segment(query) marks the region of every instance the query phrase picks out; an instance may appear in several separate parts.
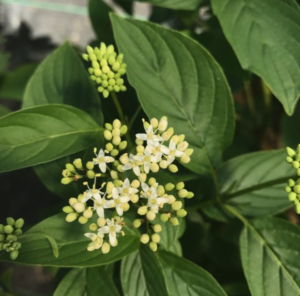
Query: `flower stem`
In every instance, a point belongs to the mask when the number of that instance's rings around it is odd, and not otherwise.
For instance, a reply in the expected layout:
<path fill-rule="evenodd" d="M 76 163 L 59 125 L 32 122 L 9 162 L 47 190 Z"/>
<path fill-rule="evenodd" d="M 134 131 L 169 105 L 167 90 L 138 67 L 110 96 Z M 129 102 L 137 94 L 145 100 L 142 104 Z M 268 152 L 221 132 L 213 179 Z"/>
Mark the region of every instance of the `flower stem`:
<path fill-rule="evenodd" d="M 142 110 L 141 105 L 139 105 L 130 121 L 128 125 L 128 130 L 130 131 L 132 127 L 132 126 L 141 110 Z"/>

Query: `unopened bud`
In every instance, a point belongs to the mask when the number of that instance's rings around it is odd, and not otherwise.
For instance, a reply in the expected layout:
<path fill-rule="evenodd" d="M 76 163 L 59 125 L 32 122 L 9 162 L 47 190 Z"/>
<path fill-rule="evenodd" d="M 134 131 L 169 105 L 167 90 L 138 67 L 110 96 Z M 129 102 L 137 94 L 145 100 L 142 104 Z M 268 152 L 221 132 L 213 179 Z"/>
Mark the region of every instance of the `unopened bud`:
<path fill-rule="evenodd" d="M 171 183 L 167 183 L 165 186 L 166 191 L 172 191 L 175 187 L 175 185 Z"/>
<path fill-rule="evenodd" d="M 120 130 L 121 135 L 125 135 L 127 133 L 128 129 L 129 128 L 125 125 L 123 125 Z"/>
<path fill-rule="evenodd" d="M 63 206 L 63 212 L 68 213 L 66 214 L 73 213 L 74 212 L 73 208 L 69 206 L 65 206 L 64 208 Z"/>
<path fill-rule="evenodd" d="M 99 227 L 101 227 L 105 226 L 106 222 L 105 218 L 101 217 L 97 219 L 97 223 Z"/>
<path fill-rule="evenodd" d="M 82 160 L 78 158 L 79 159 L 75 159 L 73 162 L 74 166 L 78 169 L 83 169 Z"/>
<path fill-rule="evenodd" d="M 7 234 L 9 234 L 13 233 L 14 229 L 11 225 L 6 225 L 4 228 L 4 232 Z"/>
<path fill-rule="evenodd" d="M 12 226 L 16 225 L 15 224 L 15 220 L 11 217 L 7 217 L 9 218 L 6 218 L 7 224 L 11 225 Z"/>
<path fill-rule="evenodd" d="M 104 242 L 102 246 L 102 250 L 101 248 L 103 254 L 105 254 L 109 253 L 110 249 L 110 245 L 106 242 Z"/>
<path fill-rule="evenodd" d="M 133 225 L 135 228 L 139 228 L 141 225 L 141 220 L 140 219 L 136 219 L 133 221 Z"/>
<path fill-rule="evenodd" d="M 89 229 L 92 231 L 96 231 L 98 228 L 97 224 L 96 223 L 92 223 L 89 225 Z"/>
<path fill-rule="evenodd" d="M 74 181 L 73 178 L 66 177 L 61 179 L 61 183 L 64 185 L 67 185 Z"/>
<path fill-rule="evenodd" d="M 93 216 L 93 212 L 90 207 L 83 212 L 83 216 L 88 219 L 92 217 Z"/>
<path fill-rule="evenodd" d="M 176 218 L 174 217 L 170 219 L 170 223 L 174 226 L 180 225 L 179 224 L 179 220 Z"/>
<path fill-rule="evenodd" d="M 148 211 L 146 216 L 148 220 L 153 221 L 155 219 L 156 215 L 153 211 L 149 210 L 151 211 Z"/>
<path fill-rule="evenodd" d="M 177 211 L 176 214 L 177 216 L 182 218 L 186 216 L 187 215 L 187 211 L 183 209 L 181 209 Z"/>
<path fill-rule="evenodd" d="M 112 140 L 112 143 L 116 146 L 117 146 L 121 143 L 121 139 L 120 136 L 114 136 Z"/>
<path fill-rule="evenodd" d="M 121 128 L 121 124 L 120 120 L 116 119 L 113 121 L 113 127 L 119 129 Z"/>
<path fill-rule="evenodd" d="M 150 238 L 148 234 L 143 234 L 140 239 L 140 240 L 143 244 L 147 244 L 149 242 Z"/>
<path fill-rule="evenodd" d="M 146 215 L 147 211 L 147 206 L 143 206 L 139 208 L 137 212 L 138 212 L 139 215 Z"/>
<path fill-rule="evenodd" d="M 10 253 L 10 258 L 12 261 L 16 260 L 19 254 L 19 251 L 15 250 L 11 252 Z"/>
<path fill-rule="evenodd" d="M 160 224 L 155 224 L 153 227 L 154 232 L 158 233 L 162 231 L 162 228 Z"/>
<path fill-rule="evenodd" d="M 161 239 L 159 234 L 156 233 L 152 235 L 151 238 L 153 242 L 158 243 L 159 243 Z"/>
<path fill-rule="evenodd" d="M 80 218 L 79 216 L 78 222 L 81 224 L 85 224 L 89 221 L 88 220 L 86 217 L 82 216 Z"/>
<path fill-rule="evenodd" d="M 68 222 L 72 222 L 76 220 L 78 215 L 77 213 L 71 213 L 66 216 L 66 221 Z"/>
<path fill-rule="evenodd" d="M 109 130 L 105 130 L 104 133 L 104 138 L 109 141 L 112 139 L 112 134 Z"/>
<path fill-rule="evenodd" d="M 178 195 L 180 198 L 184 198 L 187 197 L 188 193 L 189 192 L 185 189 L 181 189 L 180 191 L 179 189 Z"/>
<path fill-rule="evenodd" d="M 177 211 L 183 207 L 181 206 L 183 206 L 181 201 L 175 201 L 172 205 L 172 209 L 176 211 Z"/>
<path fill-rule="evenodd" d="M 294 157 L 296 153 L 294 150 L 289 147 L 288 148 L 287 146 L 286 151 L 289 157 Z"/>
<path fill-rule="evenodd" d="M 160 217 L 161 221 L 166 222 L 169 220 L 169 214 L 164 214 L 166 213 L 162 214 L 161 215 Z"/>
<path fill-rule="evenodd" d="M 23 227 L 24 223 L 24 219 L 20 218 L 15 222 L 15 227 L 19 229 Z"/>
<path fill-rule="evenodd" d="M 79 203 L 75 203 L 73 206 L 73 208 L 74 208 L 76 212 L 80 213 L 84 212 L 85 208 L 85 205 L 83 203 L 77 202 Z"/>
<path fill-rule="evenodd" d="M 149 243 L 149 246 L 152 251 L 155 252 L 157 251 L 157 247 L 158 248 L 156 243 L 152 241 L 152 242 Z"/>
<path fill-rule="evenodd" d="M 123 141 L 119 144 L 119 148 L 120 150 L 124 150 L 127 146 L 127 141 Z"/>
<path fill-rule="evenodd" d="M 174 173 L 178 172 L 178 167 L 176 165 L 172 164 L 168 166 L 170 167 L 169 168 L 170 172 Z"/>

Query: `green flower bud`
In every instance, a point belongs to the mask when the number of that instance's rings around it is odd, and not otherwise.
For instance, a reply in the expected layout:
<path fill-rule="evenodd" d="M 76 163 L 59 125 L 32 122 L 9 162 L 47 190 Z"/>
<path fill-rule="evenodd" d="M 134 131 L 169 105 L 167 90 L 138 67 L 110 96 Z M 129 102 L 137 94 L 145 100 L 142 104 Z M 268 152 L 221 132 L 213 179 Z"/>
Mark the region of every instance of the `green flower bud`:
<path fill-rule="evenodd" d="M 160 185 L 159 185 L 157 189 L 157 192 L 159 196 L 163 196 L 165 194 L 165 190 L 164 186 Z"/>
<path fill-rule="evenodd" d="M 118 86 L 119 85 L 120 86 L 124 84 L 124 80 L 122 78 L 118 78 L 116 82 Z"/>
<path fill-rule="evenodd" d="M 7 235 L 6 239 L 7 241 L 11 241 L 16 242 L 17 240 L 17 236 L 13 234 L 8 234 L 10 235 Z"/>
<path fill-rule="evenodd" d="M 20 218 L 15 222 L 15 227 L 19 229 L 23 227 L 24 223 L 24 219 Z"/>
<path fill-rule="evenodd" d="M 115 92 L 119 92 L 120 90 L 120 86 L 116 85 L 115 84 L 113 88 Z"/>
<path fill-rule="evenodd" d="M 108 85 L 114 86 L 116 83 L 115 79 L 111 78 L 112 79 L 109 79 L 108 83 L 110 84 Z"/>
<path fill-rule="evenodd" d="M 23 233 L 22 229 L 17 229 L 14 231 L 15 235 L 19 236 L 23 234 Z"/>
<path fill-rule="evenodd" d="M 12 261 L 16 260 L 19 254 L 19 251 L 15 250 L 15 251 L 10 252 L 10 258 Z"/>
<path fill-rule="evenodd" d="M 175 201 L 172 205 L 172 209 L 176 211 L 177 211 L 182 208 L 183 205 L 181 201 Z"/>
<path fill-rule="evenodd" d="M 94 179 L 95 177 L 95 172 L 92 170 L 88 170 L 86 174 L 89 179 Z"/>
<path fill-rule="evenodd" d="M 103 97 L 106 98 L 109 96 L 109 92 L 106 90 L 104 90 L 103 93 Z M 103 248 L 103 247 L 102 246 L 102 248 Z"/>
<path fill-rule="evenodd" d="M 141 220 L 140 219 L 136 219 L 133 221 L 133 225 L 135 228 L 139 228 L 141 225 Z"/>
<path fill-rule="evenodd" d="M 1 234 L 0 235 L 0 242 L 3 242 L 5 239 L 5 235 Z"/>
<path fill-rule="evenodd" d="M 116 171 L 112 170 L 110 173 L 110 174 L 113 180 L 114 179 L 118 179 L 118 173 Z"/>
<path fill-rule="evenodd" d="M 89 221 L 88 220 L 86 217 L 82 216 L 80 218 L 79 216 L 78 222 L 81 224 L 85 224 Z"/>
<path fill-rule="evenodd" d="M 24 219 L 21 218 L 17 220 L 15 224 L 15 227 L 18 228 L 22 228 L 24 224 Z"/>
<path fill-rule="evenodd" d="M 105 128 L 110 131 L 112 131 L 113 127 L 110 123 L 105 123 Z"/>
<path fill-rule="evenodd" d="M 112 134 L 109 130 L 105 130 L 104 132 L 104 136 L 106 140 L 110 141 L 112 138 Z"/>
<path fill-rule="evenodd" d="M 157 173 L 159 171 L 159 167 L 157 163 L 151 163 L 150 168 L 150 169 L 153 173 Z"/>
<path fill-rule="evenodd" d="M 153 211 L 149 210 L 151 211 L 148 211 L 146 216 L 148 220 L 153 221 L 155 219 L 156 215 Z"/>
<path fill-rule="evenodd" d="M 184 182 L 180 182 L 176 184 L 176 190 L 178 190 L 178 191 L 184 188 L 185 186 Z"/>
<path fill-rule="evenodd" d="M 115 157 L 116 156 L 120 153 L 119 152 L 117 149 L 113 149 L 111 152 L 111 156 Z"/>
<path fill-rule="evenodd" d="M 293 158 L 292 158 L 288 156 L 287 158 L 286 156 L 286 162 L 288 163 L 292 163 L 293 162 Z"/>
<path fill-rule="evenodd" d="M 143 234 L 140 239 L 141 243 L 146 244 L 149 242 L 150 238 L 148 234 Z"/>
<path fill-rule="evenodd" d="M 8 225 L 4 226 L 4 231 L 6 234 L 10 234 L 13 233 L 14 229 L 11 225 Z"/>
<path fill-rule="evenodd" d="M 88 70 L 89 74 L 93 75 L 92 74 L 94 73 L 94 69 L 93 68 L 89 68 Z"/>
<path fill-rule="evenodd" d="M 174 226 L 178 226 L 179 224 L 179 220 L 176 218 L 174 217 L 170 219 L 170 223 Z"/>
<path fill-rule="evenodd" d="M 98 228 L 97 224 L 96 223 L 92 223 L 89 225 L 89 229 L 92 231 L 96 231 Z"/>
<path fill-rule="evenodd" d="M 92 81 L 96 81 L 97 77 L 95 75 L 91 75 L 90 78 Z"/>
<path fill-rule="evenodd" d="M 120 63 L 119 62 L 115 62 L 112 66 L 112 68 L 116 73 L 120 68 Z"/>
<path fill-rule="evenodd" d="M 67 185 L 74 181 L 73 178 L 66 177 L 61 179 L 61 183 L 64 185 Z"/>
<path fill-rule="evenodd" d="M 71 172 L 76 173 L 75 167 L 71 164 L 69 163 L 67 163 L 65 167 L 67 167 L 65 168 Z"/>
<path fill-rule="evenodd" d="M 287 186 L 286 188 L 285 186 L 285 190 L 287 193 L 291 192 L 291 187 Z"/>
<path fill-rule="evenodd" d="M 89 54 L 93 54 L 94 52 L 93 48 L 92 47 L 88 45 L 87 48 L 88 55 Z"/>
<path fill-rule="evenodd" d="M 155 252 L 157 251 L 157 247 L 158 248 L 156 243 L 152 241 L 152 242 L 149 243 L 149 246 L 152 251 Z"/>
<path fill-rule="evenodd" d="M 125 125 L 123 125 L 120 130 L 121 135 L 125 135 L 127 133 L 128 129 L 129 128 Z"/>
<path fill-rule="evenodd" d="M 147 206 L 142 206 L 137 210 L 139 211 L 137 211 L 139 215 L 146 215 L 147 211 Z"/>
<path fill-rule="evenodd" d="M 112 56 L 110 56 L 108 60 L 108 63 L 111 65 L 113 65 L 115 62 L 116 61 L 114 57 Z"/>
<path fill-rule="evenodd" d="M 300 185 L 295 185 L 297 186 L 293 186 L 295 187 L 293 188 L 296 193 L 300 194 Z"/>
<path fill-rule="evenodd" d="M 166 191 L 172 191 L 175 187 L 175 185 L 171 183 L 167 183 L 165 186 Z"/>
<path fill-rule="evenodd" d="M 83 59 L 87 61 L 89 60 L 89 55 L 84 53 L 85 54 L 82 54 Z"/>
<path fill-rule="evenodd" d="M 98 92 L 102 93 L 104 90 L 105 89 L 101 86 L 99 87 L 98 87 L 97 91 L 98 89 Z"/>
<path fill-rule="evenodd" d="M 68 213 L 66 214 L 73 213 L 74 212 L 73 208 L 69 206 L 65 206 L 64 208 L 63 206 L 63 212 Z"/>
<path fill-rule="evenodd" d="M 105 254 L 109 253 L 110 249 L 110 245 L 106 242 L 104 242 L 102 246 L 102 250 L 101 248 L 103 254 Z"/>
<path fill-rule="evenodd" d="M 126 73 L 126 69 L 122 68 L 117 72 L 120 73 L 122 75 L 124 75 Z"/>
<path fill-rule="evenodd" d="M 93 170 L 94 166 L 94 163 L 91 161 L 90 161 L 86 163 L 86 168 L 89 170 Z"/>
<path fill-rule="evenodd" d="M 188 193 L 189 192 L 185 189 L 181 189 L 180 191 L 179 189 L 178 195 L 180 198 L 184 198 L 187 197 Z"/>
<path fill-rule="evenodd" d="M 168 204 L 173 204 L 176 200 L 176 199 L 173 195 L 169 195 L 168 198 Z"/>
<path fill-rule="evenodd" d="M 123 84 L 120 88 L 121 91 L 125 92 L 127 89 Z"/>
<path fill-rule="evenodd" d="M 93 216 L 93 212 L 89 206 L 83 213 L 83 216 L 88 219 L 92 217 Z"/>
<path fill-rule="evenodd" d="M 177 211 L 176 214 L 177 216 L 182 218 L 186 216 L 187 215 L 187 211 L 183 209 L 181 209 Z"/>
<path fill-rule="evenodd" d="M 288 196 L 289 200 L 292 201 L 296 200 L 297 198 L 297 194 L 294 192 L 290 192 Z"/>
<path fill-rule="evenodd" d="M 116 129 L 120 129 L 121 128 L 121 124 L 120 120 L 116 119 L 113 121 L 113 128 Z"/>
<path fill-rule="evenodd" d="M 154 232 L 158 233 L 162 231 L 162 228 L 160 224 L 155 224 L 153 227 Z"/>
<path fill-rule="evenodd" d="M 112 143 L 116 146 L 117 146 L 121 143 L 121 139 L 120 136 L 114 136 L 112 140 Z"/>
<path fill-rule="evenodd" d="M 13 226 L 15 225 L 15 221 L 12 217 L 8 217 L 7 219 L 6 217 L 7 224 Z"/>
<path fill-rule="evenodd" d="M 185 197 L 189 199 L 194 197 L 194 193 L 192 192 L 188 192 L 188 195 Z"/>
<path fill-rule="evenodd" d="M 127 146 L 127 141 L 123 141 L 119 144 L 119 148 L 120 150 L 124 150 Z"/>
<path fill-rule="evenodd" d="M 78 214 L 76 213 L 69 213 L 66 217 L 66 221 L 71 223 L 72 222 L 76 220 L 78 216 Z"/>
<path fill-rule="evenodd" d="M 162 214 L 161 214 L 160 218 L 162 222 L 167 222 L 169 219 L 169 214 L 164 214 L 166 213 Z"/>
<path fill-rule="evenodd" d="M 296 153 L 294 150 L 289 147 L 288 148 L 287 146 L 286 151 L 289 157 L 294 157 Z"/>
<path fill-rule="evenodd" d="M 293 179 L 289 179 L 288 181 L 288 185 L 291 187 L 295 186 L 295 181 Z"/>
<path fill-rule="evenodd" d="M 94 75 L 98 77 L 100 77 L 102 75 L 102 71 L 98 68 L 94 70 Z M 100 79 L 99 81 L 97 78 L 96 82 L 97 80 L 97 83 L 101 83 L 102 80 Z"/>
<path fill-rule="evenodd" d="M 101 76 L 102 80 L 107 80 L 108 78 L 109 77 L 105 74 L 102 74 Z"/>
<path fill-rule="evenodd" d="M 78 169 L 82 170 L 83 169 L 82 160 L 78 158 L 79 159 L 75 159 L 73 162 L 74 166 Z"/>
<path fill-rule="evenodd" d="M 156 233 L 152 235 L 151 238 L 153 242 L 158 243 L 159 243 L 161 239 L 159 234 Z"/>
<path fill-rule="evenodd" d="M 110 71 L 107 75 L 109 79 L 111 79 L 115 77 L 115 76 L 114 72 Z"/>
<path fill-rule="evenodd" d="M 99 227 L 101 227 L 105 226 L 106 222 L 106 219 L 101 217 L 99 219 L 98 217 L 97 223 Z"/>
<path fill-rule="evenodd" d="M 295 169 L 298 169 L 300 166 L 300 162 L 296 161 L 295 162 L 294 160 L 292 164 Z"/>

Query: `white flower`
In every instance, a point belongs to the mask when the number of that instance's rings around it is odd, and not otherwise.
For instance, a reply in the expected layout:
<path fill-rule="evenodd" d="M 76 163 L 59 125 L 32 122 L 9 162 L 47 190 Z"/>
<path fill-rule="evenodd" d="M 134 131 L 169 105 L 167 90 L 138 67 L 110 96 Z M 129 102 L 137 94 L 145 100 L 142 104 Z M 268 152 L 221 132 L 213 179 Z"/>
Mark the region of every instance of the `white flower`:
<path fill-rule="evenodd" d="M 114 187 L 112 190 L 112 195 L 115 207 L 117 212 L 119 216 L 122 216 L 123 214 L 123 204 L 128 203 L 130 199 L 129 196 L 120 196 L 120 195 L 117 188 Z"/>
<path fill-rule="evenodd" d="M 96 156 L 97 157 L 93 159 L 93 163 L 96 165 L 98 164 L 101 171 L 101 172 L 105 173 L 106 171 L 107 165 L 105 164 L 113 162 L 115 159 L 113 157 L 109 156 L 106 156 L 102 148 Z"/>
<path fill-rule="evenodd" d="M 168 147 L 162 145 L 161 150 L 166 156 L 167 154 L 167 160 L 170 165 L 175 159 L 175 157 L 181 157 L 184 153 L 182 151 L 178 150 L 176 142 L 175 142 L 171 140 Z"/>
<path fill-rule="evenodd" d="M 150 168 L 151 163 L 155 162 L 159 162 L 160 160 L 160 159 L 159 155 L 152 155 L 152 150 L 151 146 L 146 146 L 148 147 L 144 150 L 144 154 L 142 155 L 135 155 L 134 158 L 135 159 L 138 161 L 143 163 L 145 173 L 149 174 Z"/>
<path fill-rule="evenodd" d="M 159 183 L 156 183 L 150 187 L 145 183 L 142 183 L 142 190 L 143 188 L 142 197 L 143 197 L 148 199 L 147 203 L 147 207 L 149 207 L 154 213 L 158 213 L 159 207 L 162 207 L 166 202 L 167 204 L 168 200 L 167 198 L 158 196 L 157 190 L 158 184 Z"/>
<path fill-rule="evenodd" d="M 98 233 L 98 235 L 94 233 L 85 233 L 84 235 L 92 240 L 93 241 L 89 244 L 87 249 L 90 251 L 92 251 L 96 249 L 100 249 L 103 243 L 103 239 L 104 235 L 102 233 Z"/>
<path fill-rule="evenodd" d="M 134 159 L 134 155 L 132 154 L 131 153 L 128 160 L 129 162 L 125 164 L 122 168 L 124 171 L 127 170 L 133 169 L 134 173 L 138 176 L 140 175 L 140 169 L 138 163 L 138 161 Z"/>
<path fill-rule="evenodd" d="M 131 186 L 130 182 L 128 178 L 126 178 L 123 183 L 122 186 L 123 187 L 117 187 L 117 189 L 120 195 L 123 196 L 128 197 L 130 198 L 132 194 L 136 194 L 138 191 L 138 189 L 131 187 Z"/>
<path fill-rule="evenodd" d="M 98 229 L 98 235 L 102 235 L 107 234 L 109 235 L 109 242 L 111 246 L 116 246 L 117 244 L 117 240 L 116 235 L 121 232 L 122 228 L 121 221 L 122 223 L 122 217 L 118 222 L 114 219 L 107 219 L 107 226 L 104 226 Z"/>
<path fill-rule="evenodd" d="M 162 208 L 164 204 L 166 204 L 168 201 L 168 199 L 164 197 L 160 197 L 156 195 L 151 195 L 150 198 L 148 198 L 147 206 L 155 213 L 157 214 L 159 210 L 159 208 Z"/>
<path fill-rule="evenodd" d="M 163 140 L 163 138 L 155 134 L 155 131 L 153 131 L 153 126 L 151 125 L 149 125 L 147 129 L 145 129 L 146 134 L 136 134 L 136 138 L 141 139 L 139 140 L 147 141 L 147 145 L 155 146 L 153 145 L 158 142 Z"/>
<path fill-rule="evenodd" d="M 110 208 L 114 208 L 115 206 L 115 204 L 113 200 L 107 200 L 103 197 L 100 201 L 98 200 L 94 201 L 94 209 L 95 209 L 97 213 L 100 218 L 104 218 L 105 216 L 104 209 Z"/>
<path fill-rule="evenodd" d="M 96 188 L 90 189 L 90 188 L 82 194 L 85 196 L 82 198 L 81 202 L 84 203 L 89 200 L 91 199 L 101 202 L 101 194 L 103 194 L 104 193 L 99 190 L 101 189 L 94 189 Z"/>

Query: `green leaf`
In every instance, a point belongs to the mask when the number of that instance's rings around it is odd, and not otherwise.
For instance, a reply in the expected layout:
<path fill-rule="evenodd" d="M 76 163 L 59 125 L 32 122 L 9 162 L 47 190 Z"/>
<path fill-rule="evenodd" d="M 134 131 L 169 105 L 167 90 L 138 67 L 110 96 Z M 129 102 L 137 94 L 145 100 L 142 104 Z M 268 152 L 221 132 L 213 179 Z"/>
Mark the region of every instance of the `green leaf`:
<path fill-rule="evenodd" d="M 69 272 L 63 279 L 60 283 L 55 292 L 53 296 L 78 296 L 87 295 L 91 296 L 102 295 L 107 295 L 118 296 L 119 294 L 111 278 L 108 274 L 105 266 L 101 267 L 84 269 L 74 269 Z"/>
<path fill-rule="evenodd" d="M 24 107 L 34 106 L 46 104 L 61 103 L 71 105 L 83 110 L 87 113 L 92 116 L 95 121 L 101 126 L 103 125 L 103 116 L 99 97 L 95 88 L 92 84 L 86 70 L 78 56 L 68 42 L 61 46 L 44 60 L 30 80 L 24 98 Z M 34 169 L 36 173 L 47 189 L 53 192 L 59 196 L 65 197 L 76 196 L 79 192 L 75 181 L 67 187 L 59 183 L 59 177 L 63 168 L 66 163 L 70 162 L 70 158 L 65 158 L 37 166 Z M 92 146 L 93 142 L 89 144 Z"/>
<path fill-rule="evenodd" d="M 143 2 L 158 6 L 169 8 L 177 10 L 195 10 L 203 0 L 183 0 L 185 1 L 179 0 L 139 0 L 139 2 Z"/>
<path fill-rule="evenodd" d="M 0 75 L 3 75 L 6 71 L 7 69 L 10 56 L 10 54 L 8 53 L 1 53 L 0 56 Z"/>
<path fill-rule="evenodd" d="M 203 295 L 208 296 L 225 296 L 226 294 L 212 276 L 207 272 L 198 266 L 189 261 L 171 253 L 166 251 L 159 251 L 158 254 L 152 252 L 148 246 L 141 246 L 140 250 L 123 259 L 121 267 L 121 278 L 122 286 L 125 296 L 149 295 L 176 296 L 188 295 L 195 296 Z"/>
<path fill-rule="evenodd" d="M 0 172 L 10 171 L 50 161 L 71 154 L 89 147 L 91 142 L 101 135 L 103 129 L 98 126 L 87 114 L 80 110 L 70 106 L 54 104 L 25 109 L 17 112 L 12 113 L 4 117 L 0 118 L 0 161 L 1 163 Z"/>
<path fill-rule="evenodd" d="M 24 97 L 23 108 L 31 107 L 39 105 L 50 104 L 64 104 L 71 105 L 84 111 L 90 115 L 95 121 L 101 125 L 103 122 L 103 115 L 101 111 L 101 104 L 96 89 L 93 85 L 83 64 L 74 50 L 69 43 L 65 43 L 46 58 L 40 65 L 30 80 L 27 86 Z"/>
<path fill-rule="evenodd" d="M 163 272 L 165 277 L 169 294 L 167 295 L 178 296 L 186 295 L 195 296 L 203 295 L 208 296 L 226 296 L 226 293 L 224 291 L 214 278 L 206 271 L 200 267 L 193 263 L 185 259 L 166 251 L 159 251 L 159 258 L 163 268 Z"/>
<path fill-rule="evenodd" d="M 134 253 L 122 260 L 121 269 L 121 280 L 123 291 L 125 296 L 137 296 L 142 295 L 153 296 L 162 295 L 160 296 L 169 295 L 165 284 L 163 272 L 157 257 L 153 251 L 148 247 L 150 246 L 141 245 L 140 250 Z"/>
<path fill-rule="evenodd" d="M 294 170 L 285 162 L 286 152 L 283 150 L 274 150 L 247 154 L 234 158 L 226 162 L 218 169 L 217 174 L 220 186 L 220 190 L 223 200 L 229 200 L 243 214 L 249 216 L 261 216 L 275 214 L 284 210 L 291 206 L 291 203 L 288 199 L 287 195 L 284 190 L 287 180 L 295 176 Z"/>
<path fill-rule="evenodd" d="M 90 0 L 88 5 L 89 15 L 92 25 L 93 28 L 98 38 L 101 42 L 108 43 L 112 43 L 113 41 L 112 34 L 111 21 L 110 23 L 109 13 L 113 11 L 104 1 L 100 0 Z"/>
<path fill-rule="evenodd" d="M 271 89 L 274 94 L 282 103 L 286 112 L 290 115 L 292 114 L 300 93 L 300 44 L 298 41 L 300 21 L 300 9 L 294 0 L 267 0 L 263 1 L 257 0 L 212 0 L 213 10 L 220 22 L 226 36 L 236 53 L 243 68 L 251 71 L 261 77 Z"/>
<path fill-rule="evenodd" d="M 90 296 L 96 296 L 103 295 L 112 296 L 116 296 L 120 295 L 113 281 L 109 276 L 105 267 L 106 266 L 102 266 L 102 267 L 95 268 L 91 268 L 87 269 L 87 295 Z"/>
<path fill-rule="evenodd" d="M 36 64 L 25 64 L 12 71 L 7 73 L 0 81 L 0 97 L 2 98 L 16 100 L 22 100 L 25 90 L 28 81 L 34 72 L 36 70 L 37 66 Z"/>
<path fill-rule="evenodd" d="M 78 268 L 72 270 L 62 279 L 54 293 L 54 296 L 83 296 L 86 291 L 86 269 L 82 269 Z"/>
<path fill-rule="evenodd" d="M 231 143 L 234 129 L 234 115 L 232 98 L 222 70 L 207 51 L 196 42 L 180 33 L 146 22 L 129 19 L 123 19 L 115 15 L 111 15 L 116 41 L 120 50 L 124 55 L 125 60 L 128 64 L 128 77 L 131 84 L 136 90 L 142 106 L 148 117 L 160 117 L 166 115 L 169 120 L 169 125 L 174 127 L 176 134 L 186 134 L 186 139 L 195 150 L 189 168 L 198 173 L 212 173 L 212 163 L 219 163 L 223 149 Z"/>
<path fill-rule="evenodd" d="M 243 267 L 252 296 L 291 296 L 300 295 L 300 265 L 299 260 L 300 228 L 286 221 L 276 218 L 268 217 L 270 218 L 258 219 L 250 223 L 246 223 L 240 239 L 241 254 Z"/>
<path fill-rule="evenodd" d="M 65 222 L 65 214 L 62 213 L 46 219 L 33 227 L 19 239 L 22 244 L 22 248 L 18 257 L 15 262 L 31 265 L 38 265 L 64 267 L 93 267 L 106 264 L 117 261 L 135 251 L 139 246 L 139 235 L 137 231 L 133 229 L 129 220 L 125 219 L 126 227 L 122 228 L 125 232 L 125 236 L 118 238 L 119 242 L 118 246 L 111 249 L 108 254 L 102 254 L 100 249 L 92 252 L 87 251 L 87 246 L 90 241 L 83 233 L 90 232 L 88 225 L 82 225 L 77 222 L 69 223 Z M 57 243 L 59 251 L 59 257 L 55 258 L 53 254 L 53 249 L 48 239 L 40 235 L 32 235 L 42 232 L 52 237 Z M 6 253 L 0 255 L 0 261 L 10 261 L 9 257 Z"/>
<path fill-rule="evenodd" d="M 4 106 L 2 105 L 0 105 L 0 117 L 2 117 L 10 113 L 10 110 Z"/>

